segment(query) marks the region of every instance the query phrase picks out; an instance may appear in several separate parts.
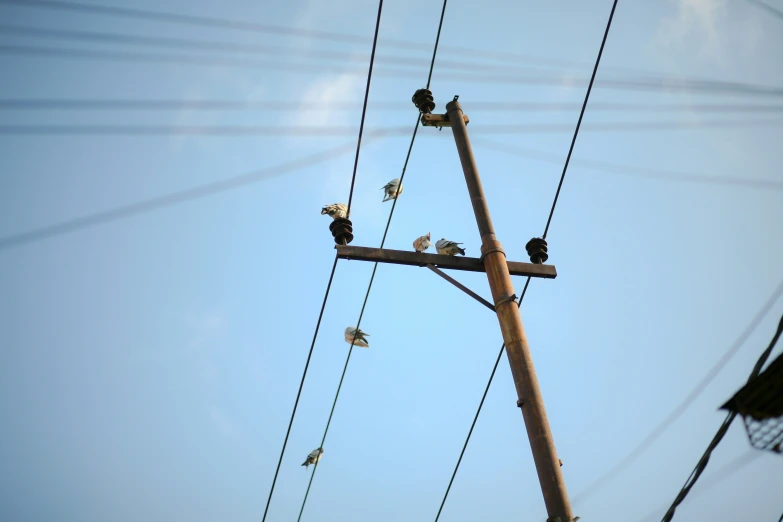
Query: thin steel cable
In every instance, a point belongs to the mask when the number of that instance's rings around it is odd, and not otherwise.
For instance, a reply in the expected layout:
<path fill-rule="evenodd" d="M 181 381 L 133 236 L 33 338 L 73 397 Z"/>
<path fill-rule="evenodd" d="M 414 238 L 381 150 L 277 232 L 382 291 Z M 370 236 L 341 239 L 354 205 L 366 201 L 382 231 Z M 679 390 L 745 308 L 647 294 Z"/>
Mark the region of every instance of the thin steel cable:
<path fill-rule="evenodd" d="M 222 125 L 205 126 L 153 125 L 113 125 L 109 124 L 89 125 L 34 124 L 30 125 L 0 125 L 0 135 L 28 136 L 64 135 L 72 137 L 83 136 L 100 137 L 127 136 L 158 136 L 181 135 L 196 136 L 205 138 L 215 136 L 292 136 L 304 138 L 311 137 L 330 137 L 354 135 L 356 131 L 354 126 L 326 126 Z M 768 126 L 779 127 L 783 125 L 783 120 L 763 118 L 764 119 L 727 119 L 708 121 L 689 121 L 605 122 L 588 124 L 581 132 L 633 132 L 671 130 L 677 130 L 748 126 Z M 472 133 L 478 135 L 546 133 L 572 132 L 572 127 L 568 124 L 553 123 L 555 124 L 538 123 L 515 125 L 472 125 Z M 410 131 L 404 126 L 391 126 L 373 130 L 371 134 L 391 137 L 405 135 Z"/>
<path fill-rule="evenodd" d="M 708 491 L 713 487 L 727 479 L 734 476 L 737 472 L 754 462 L 763 456 L 762 452 L 753 449 L 749 449 L 705 478 L 700 483 L 700 487 L 689 495 L 690 501 Z M 670 507 L 668 503 L 651 512 L 639 522 L 650 522 L 658 520 L 658 512 L 663 512 Z"/>
<path fill-rule="evenodd" d="M 322 60 L 334 60 L 343 63 L 356 61 L 358 55 L 352 52 L 323 49 L 307 49 L 261 44 L 242 44 L 224 41 L 203 40 L 163 37 L 151 37 L 117 32 L 77 31 L 16 25 L 0 24 L 0 33 L 11 34 L 26 38 L 70 40 L 148 47 L 159 47 L 197 52 L 216 53 L 226 52 L 252 55 L 265 54 L 279 58 L 284 55 L 287 62 L 293 57 L 319 59 L 313 65 L 323 67 Z M 513 66 L 461 60 L 442 60 L 442 64 L 447 64 L 449 69 L 467 72 L 492 71 L 499 73 L 541 73 L 541 69 L 523 66 Z M 408 66 L 416 69 L 427 64 L 416 57 L 386 55 L 383 60 L 385 65 Z M 308 64 L 298 62 L 303 66 Z"/>
<path fill-rule="evenodd" d="M 335 257 L 324 296 L 305 365 L 288 426 L 278 462 L 262 519 L 262 522 L 266 520 L 267 515 L 280 469 L 287 444 L 292 427 L 305 380 L 322 320 L 339 258 L 335 253 Z"/>
<path fill-rule="evenodd" d="M 686 497 L 706 467 L 713 451 L 721 441 L 728 429 L 731 423 L 737 415 L 737 411 L 731 411 L 727 416 L 686 482 L 676 497 L 671 506 L 662 519 L 662 522 L 670 522 L 672 519 L 677 508 Z M 783 332 L 783 315 L 780 320 L 776 331 L 768 347 L 761 355 L 755 365 L 749 377 L 747 382 L 753 380 L 761 371 Z"/>
<path fill-rule="evenodd" d="M 427 81 L 426 88 L 429 89 L 434 68 L 435 61 L 440 37 L 446 9 L 447 4 L 447 0 L 444 0 L 440 17 L 439 24 L 436 36 L 436 40 L 434 46 L 429 72 Z"/>
<path fill-rule="evenodd" d="M 323 436 L 320 447 L 323 448 L 337 402 L 352 353 L 356 339 L 354 335 L 346 360 Z M 399 186 L 402 187 L 404 179 L 410 159 L 420 122 L 420 114 L 416 114 L 416 121 L 409 146 L 402 169 Z M 359 330 L 377 270 L 378 262 L 374 263 L 372 273 L 361 309 L 358 320 L 355 327 L 357 332 Z M 431 79 L 441 31 L 445 14 L 445 9 L 447 0 L 444 0 L 443 7 L 437 32 L 431 64 L 428 78 Z M 317 459 L 315 463 L 301 507 L 297 522 L 300 522 L 309 494 L 311 487 L 320 459 Z M 392 206 L 389 214 L 380 246 L 381 249 L 385 245 L 391 221 L 393 217 L 399 195 L 392 200 Z"/>
<path fill-rule="evenodd" d="M 315 331 L 295 403 L 275 473 L 262 520 L 264 522 L 270 505 L 276 481 L 283 458 L 307 371 L 319 329 L 329 291 L 337 264 L 339 258 L 336 253 L 333 267 Z M 369 66 L 360 126 L 357 142 L 348 205 L 347 215 L 350 215 L 350 210 L 359 159 L 370 87 L 380 24 L 382 16 L 383 0 L 379 0 L 379 4 Z M 325 439 L 343 380 L 345 375 L 355 339 L 354 337 L 338 388 L 324 435 L 319 448 L 323 448 L 323 443 Z M 362 308 L 362 314 L 373 282 L 371 278 L 364 304 Z M 314 475 L 313 471 L 308 486 L 308 493 Z M 301 518 L 304 503 L 298 517 Z M 320 457 L 315 462 L 316 468 Z M 373 270 L 373 279 L 375 274 L 375 270 Z"/>
<path fill-rule="evenodd" d="M 356 178 L 360 153 L 361 144 L 364 127 L 373 69 L 378 37 L 382 14 L 383 0 L 379 0 L 379 5 L 369 65 L 365 92 L 362 110 L 354 164 L 347 208 L 347 215 L 350 216 L 350 213 Z"/>
<path fill-rule="evenodd" d="M 355 144 L 352 142 L 302 158 L 249 173 L 225 179 L 134 203 L 72 219 L 9 236 L 0 237 L 0 251 L 11 248 L 47 239 L 61 235 L 168 207 L 220 193 L 244 187 L 278 175 L 289 173 L 322 163 L 352 151 Z"/>
<path fill-rule="evenodd" d="M 459 457 L 436 516 L 435 522 L 438 522 L 440 516 L 446 501 L 465 452 L 478 419 L 498 366 L 505 348 L 505 342 L 501 347 L 495 362 L 486 387 L 483 394 L 475 415 Z M 516 303 L 520 308 L 532 277 L 528 277 L 525 284 L 518 303 Z"/>
<path fill-rule="evenodd" d="M 484 401 L 493 381 L 496 370 L 503 352 L 505 348 L 505 344 L 503 344 L 498 355 L 483 395 L 478 407 L 461 452 L 436 516 L 435 522 L 438 522 L 441 513 L 446 501 L 470 439 L 474 428 L 483 406 Z M 589 96 L 590 92 L 607 38 L 617 3 L 617 0 L 614 0 L 613 6 L 610 14 L 589 85 L 571 145 L 571 151 L 574 145 Z M 567 159 L 554 199 L 543 236 L 545 238 L 548 230 L 558 197 L 564 178 L 568 163 Z M 520 308 L 532 277 L 528 277 L 517 305 Z M 571 154 L 569 150 L 569 159 Z"/>
<path fill-rule="evenodd" d="M 234 30 L 327 40 L 342 42 L 366 44 L 366 38 L 360 35 L 256 23 L 247 21 L 158 11 L 53 0 L 0 0 L 0 4 L 42 8 L 148 20 L 160 22 L 200 26 Z M 543 66 L 551 66 L 555 63 L 570 66 L 581 66 L 581 63 L 549 57 L 541 57 L 484 49 L 477 49 L 470 47 L 451 46 L 442 48 L 443 50 L 482 58 L 486 58 L 515 63 L 526 61 Z M 389 38 L 385 42 L 388 46 L 403 49 L 415 50 L 430 49 L 427 44 Z"/>
<path fill-rule="evenodd" d="M 674 424 L 720 372 L 754 332 L 783 294 L 783 279 L 742 332 L 687 396 L 638 444 L 631 450 L 626 455 L 621 461 L 599 477 L 572 498 L 573 504 L 584 501 L 612 479 L 654 444 L 660 436 Z"/>
<path fill-rule="evenodd" d="M 560 179 L 549 215 L 542 238 L 546 239 L 547 235 L 555 209 L 564 180 L 569 163 L 586 109 L 591 91 L 595 80 L 602 55 L 608 36 L 618 0 L 614 0 L 596 61 L 593 70 L 576 126 L 566 159 Z"/>
<path fill-rule="evenodd" d="M 584 168 L 605 174 L 609 173 L 622 175 L 628 177 L 642 177 L 650 179 L 660 179 L 677 182 L 696 183 L 711 185 L 728 185 L 762 189 L 783 190 L 783 180 L 777 180 L 726 176 L 669 171 L 580 157 L 573 162 Z M 473 145 L 536 161 L 541 161 L 549 163 L 562 164 L 562 157 L 558 154 L 523 148 L 513 145 L 487 140 L 480 138 L 472 140 Z"/>
<path fill-rule="evenodd" d="M 317 62 L 308 64 L 238 59 L 219 57 L 211 58 L 198 55 L 154 53 L 120 52 L 70 48 L 11 45 L 0 45 L 0 53 L 5 54 L 44 57 L 63 57 L 71 59 L 99 60 L 112 62 L 151 63 L 159 62 L 179 66 L 183 65 L 240 67 L 261 70 L 285 70 L 294 73 L 312 75 L 313 70 L 335 72 L 334 65 Z M 747 95 L 757 97 L 783 97 L 783 88 L 772 86 L 710 80 L 681 80 L 646 78 L 603 78 L 597 86 L 606 89 L 656 91 L 664 90 L 669 93 L 700 93 L 704 95 L 723 96 Z M 474 73 L 459 72 L 453 73 L 440 73 L 440 78 L 458 81 L 494 84 L 562 86 L 562 74 L 508 75 L 487 74 L 486 70 Z M 375 70 L 375 75 L 402 77 L 416 77 L 420 74 L 417 70 L 393 68 Z M 578 88 L 582 82 L 588 83 L 587 78 L 574 78 L 571 87 Z M 353 73 L 354 69 L 341 68 L 340 72 Z"/>
<path fill-rule="evenodd" d="M 201 111 L 264 110 L 279 112 L 301 111 L 298 102 L 282 100 L 248 101 L 220 99 L 192 99 L 181 100 L 173 99 L 81 98 L 0 98 L 0 110 L 117 110 L 197 110 Z M 691 105 L 680 103 L 652 104 L 641 106 L 632 103 L 614 102 L 593 102 L 590 111 L 602 110 L 623 112 L 627 111 L 660 113 L 666 111 L 680 112 L 686 109 L 693 112 L 704 113 L 773 113 L 783 111 L 783 104 L 697 104 Z M 483 102 L 479 101 L 470 103 L 472 112 L 483 111 L 504 111 L 561 112 L 577 110 L 582 106 L 578 103 L 541 103 L 533 101 L 513 102 Z M 351 101 L 336 101 L 328 104 L 308 107 L 308 111 L 358 110 L 362 105 Z M 410 105 L 399 102 L 381 102 L 370 103 L 368 109 L 398 111 Z M 506 151 L 513 154 L 512 148 Z M 557 159 L 559 165 L 563 160 Z"/>
<path fill-rule="evenodd" d="M 768 4 L 759 0 L 746 0 L 750 3 L 755 5 L 770 14 L 780 19 L 783 19 L 783 11 Z M 783 514 L 780 519 L 783 520 Z"/>

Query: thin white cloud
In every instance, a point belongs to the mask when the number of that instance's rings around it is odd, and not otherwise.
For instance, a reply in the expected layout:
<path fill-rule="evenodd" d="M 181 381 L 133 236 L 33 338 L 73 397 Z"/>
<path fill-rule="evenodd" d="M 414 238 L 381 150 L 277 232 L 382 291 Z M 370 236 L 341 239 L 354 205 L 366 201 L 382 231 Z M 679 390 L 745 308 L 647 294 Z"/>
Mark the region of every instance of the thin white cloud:
<path fill-rule="evenodd" d="M 720 18 L 725 15 L 726 8 L 725 0 L 669 0 L 676 4 L 676 13 L 672 16 L 664 18 L 659 25 L 658 36 L 659 43 L 665 46 L 682 44 L 686 39 L 693 39 L 699 44 L 698 51 L 713 54 L 719 49 L 717 26 Z"/>
<path fill-rule="evenodd" d="M 758 44 L 761 33 L 758 17 L 743 5 L 730 4 L 725 0 L 669 0 L 664 5 L 672 13 L 661 20 L 652 43 L 662 61 L 679 61 L 684 50 L 694 59 L 723 67 L 729 66 L 743 56 L 753 52 Z"/>
<path fill-rule="evenodd" d="M 340 74 L 319 78 L 305 90 L 292 121 L 292 125 L 315 126 L 337 126 L 349 124 L 347 111 L 329 109 L 334 103 L 362 99 L 362 80 L 357 74 Z"/>

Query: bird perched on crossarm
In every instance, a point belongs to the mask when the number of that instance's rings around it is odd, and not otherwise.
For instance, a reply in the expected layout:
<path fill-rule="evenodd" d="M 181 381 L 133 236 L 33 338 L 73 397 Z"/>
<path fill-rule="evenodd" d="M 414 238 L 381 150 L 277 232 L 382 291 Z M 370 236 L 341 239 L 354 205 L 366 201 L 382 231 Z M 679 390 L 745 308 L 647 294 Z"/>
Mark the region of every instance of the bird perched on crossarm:
<path fill-rule="evenodd" d="M 350 327 L 345 328 L 345 341 L 350 344 L 353 343 L 354 346 L 365 348 L 369 348 L 369 344 L 366 338 L 369 334 L 360 330 L 356 328 Z"/>
<path fill-rule="evenodd" d="M 445 255 L 454 256 L 458 253 L 464 256 L 466 251 L 458 246 L 463 243 L 457 243 L 443 238 L 435 243 L 436 249 L 438 254 Z"/>
<path fill-rule="evenodd" d="M 310 464 L 314 464 L 321 459 L 324 449 L 319 447 L 308 454 L 308 455 L 305 461 L 302 465 L 308 468 Z"/>
<path fill-rule="evenodd" d="M 432 244 L 430 241 L 431 236 L 429 231 L 428 234 L 422 236 L 418 238 L 413 242 L 413 246 L 416 252 L 423 252 L 427 250 Z"/>
<path fill-rule="evenodd" d="M 389 182 L 383 187 L 380 189 L 384 190 L 385 197 L 382 201 L 383 203 L 392 199 L 396 199 L 403 191 L 404 187 L 400 186 L 400 178 L 395 178 Z"/>
<path fill-rule="evenodd" d="M 347 214 L 348 210 L 347 205 L 340 203 L 336 203 L 324 206 L 321 211 L 321 215 L 328 215 L 334 219 L 343 218 L 347 218 Z"/>

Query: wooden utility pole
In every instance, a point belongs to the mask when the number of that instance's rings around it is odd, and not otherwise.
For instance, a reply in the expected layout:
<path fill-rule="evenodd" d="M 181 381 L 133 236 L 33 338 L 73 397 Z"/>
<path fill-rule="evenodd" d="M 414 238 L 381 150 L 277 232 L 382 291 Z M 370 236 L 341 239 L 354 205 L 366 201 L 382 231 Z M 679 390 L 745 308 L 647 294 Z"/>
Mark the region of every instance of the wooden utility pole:
<path fill-rule="evenodd" d="M 457 258 L 452 256 L 395 250 L 348 246 L 353 238 L 351 221 L 347 218 L 338 218 L 329 226 L 335 239 L 338 258 L 427 267 L 497 314 L 518 397 L 517 404 L 522 411 L 548 515 L 547 522 L 573 522 L 572 512 L 521 318 L 511 278 L 512 274 L 553 280 L 557 275 L 555 266 L 542 264 L 547 260 L 546 244 L 543 239 L 534 238 L 526 245 L 532 263 L 507 261 L 500 242 L 496 238 L 466 129 L 468 120 L 456 98 L 446 106 L 447 114 L 432 114 L 435 104 L 429 89 L 419 89 L 414 95 L 412 100 L 422 115 L 421 120 L 423 126 L 452 128 L 482 241 L 481 258 Z M 439 269 L 486 272 L 494 304 L 490 303 Z"/>
<path fill-rule="evenodd" d="M 457 97 L 446 105 L 448 123 L 452 129 L 482 242 L 481 252 L 515 385 L 535 463 L 550 522 L 571 522 L 573 517 L 565 484 L 558 460 L 552 435 L 518 306 L 504 251 L 496 237 L 466 128 L 466 123 Z"/>

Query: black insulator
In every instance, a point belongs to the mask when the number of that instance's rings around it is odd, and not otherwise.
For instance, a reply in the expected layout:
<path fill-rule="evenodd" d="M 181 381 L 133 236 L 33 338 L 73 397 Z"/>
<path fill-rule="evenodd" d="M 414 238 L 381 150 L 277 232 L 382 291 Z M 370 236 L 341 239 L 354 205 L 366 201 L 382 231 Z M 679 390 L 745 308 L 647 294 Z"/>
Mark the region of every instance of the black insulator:
<path fill-rule="evenodd" d="M 532 263 L 537 264 L 542 264 L 548 260 L 548 249 L 546 240 L 542 238 L 532 238 L 526 245 L 526 249 Z"/>
<path fill-rule="evenodd" d="M 336 218 L 330 225 L 330 229 L 335 240 L 335 243 L 339 245 L 347 245 L 353 240 L 352 227 L 352 222 L 346 218 Z"/>
<path fill-rule="evenodd" d="M 432 93 L 429 89 L 419 89 L 413 94 L 412 101 L 415 106 L 419 109 L 420 113 L 430 114 L 436 106 L 434 100 Z"/>

